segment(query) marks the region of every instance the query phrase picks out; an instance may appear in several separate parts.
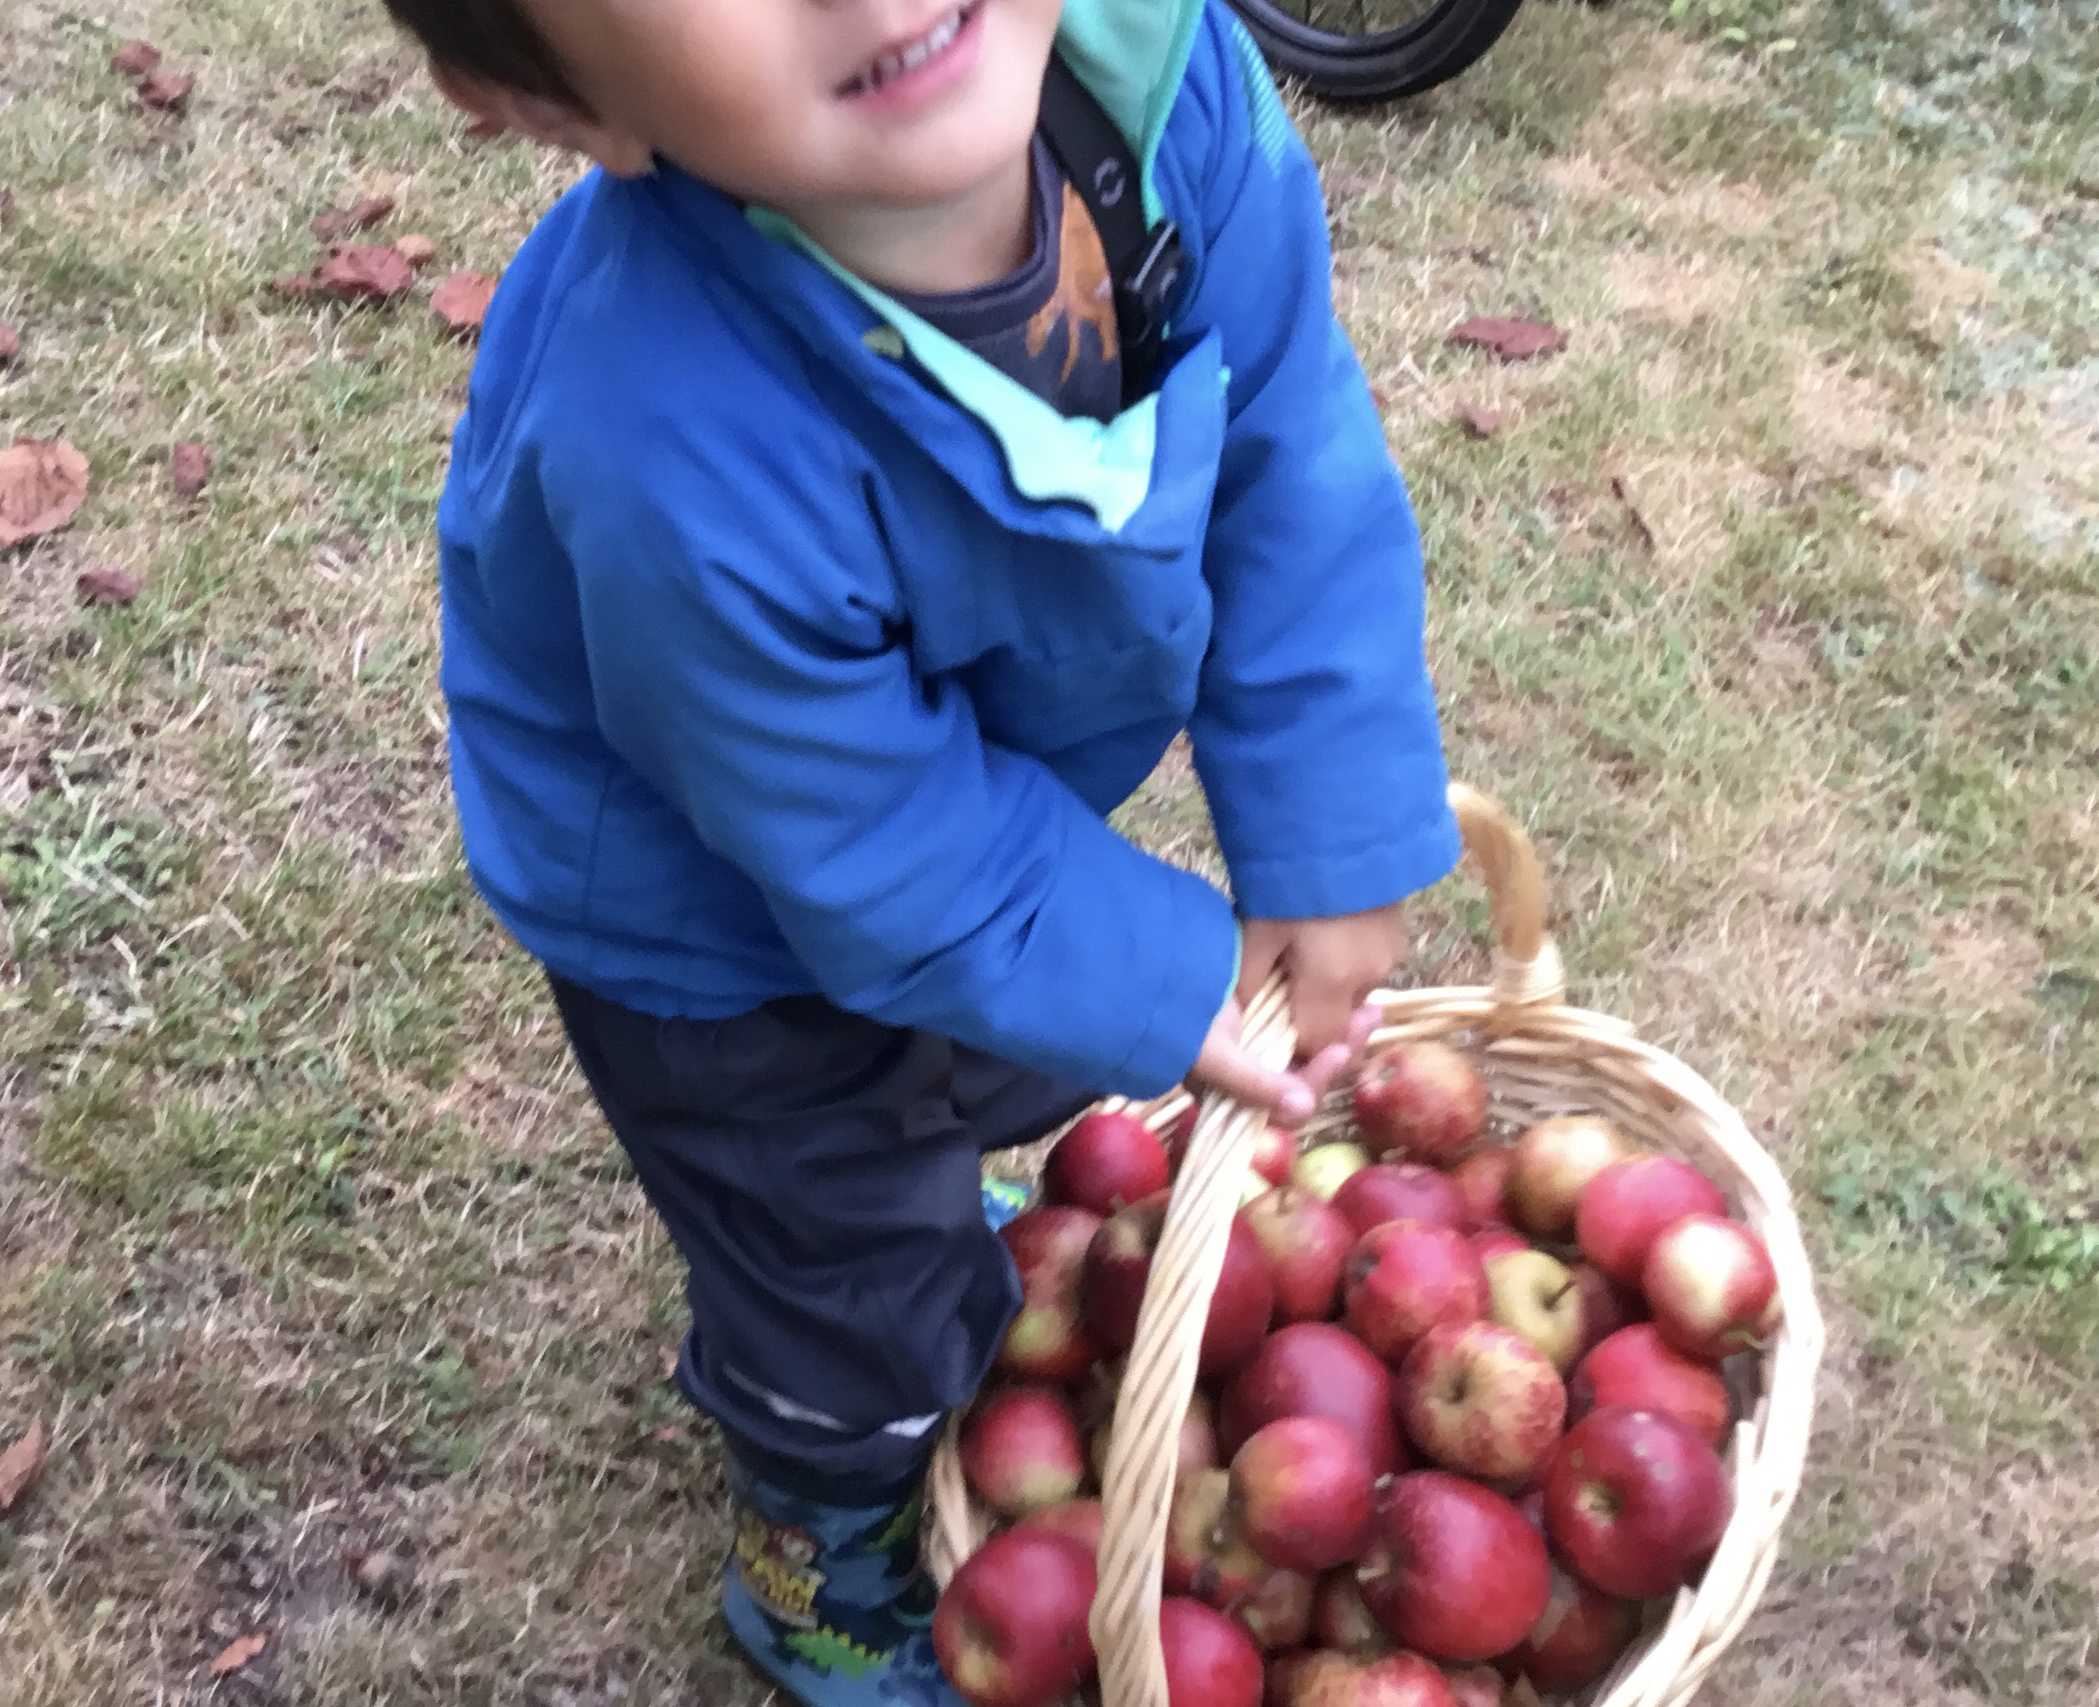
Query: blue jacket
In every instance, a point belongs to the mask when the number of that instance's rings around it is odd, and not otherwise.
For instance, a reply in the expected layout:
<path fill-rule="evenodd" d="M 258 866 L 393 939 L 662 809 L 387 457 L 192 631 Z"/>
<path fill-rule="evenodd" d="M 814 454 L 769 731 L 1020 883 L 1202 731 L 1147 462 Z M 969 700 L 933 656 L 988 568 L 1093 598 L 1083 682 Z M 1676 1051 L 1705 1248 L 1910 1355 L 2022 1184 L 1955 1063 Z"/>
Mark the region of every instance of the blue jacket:
<path fill-rule="evenodd" d="M 1423 646 L 1419 535 L 1360 368 L 1333 314 L 1321 187 L 1255 50 L 1223 7 L 1198 0 L 1070 0 L 1060 46 L 1137 148 L 1148 207 L 1181 223 L 1189 265 L 1161 388 L 1111 423 L 1068 419 L 876 290 L 838 271 L 792 228 L 667 167 L 639 182 L 593 174 L 551 210 L 510 267 L 489 316 L 440 511 L 444 659 L 454 782 L 472 876 L 517 940 L 560 974 L 643 1011 L 705 1018 L 801 992 L 1105 1089 L 1157 1093 L 1187 1071 L 1236 971 L 1234 907 L 1212 886 L 1134 848 L 1103 821 L 1187 728 L 1241 912 L 1279 918 L 1335 915 L 1388 904 L 1444 875 L 1458 853 Z"/>

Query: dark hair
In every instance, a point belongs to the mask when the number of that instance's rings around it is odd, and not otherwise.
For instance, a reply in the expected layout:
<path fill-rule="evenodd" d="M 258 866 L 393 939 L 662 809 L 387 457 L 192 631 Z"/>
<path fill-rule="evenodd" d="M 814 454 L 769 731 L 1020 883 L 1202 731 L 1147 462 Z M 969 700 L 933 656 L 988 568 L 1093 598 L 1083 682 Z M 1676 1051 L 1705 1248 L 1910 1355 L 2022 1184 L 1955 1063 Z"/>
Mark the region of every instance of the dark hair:
<path fill-rule="evenodd" d="M 518 0 L 383 0 L 392 17 L 421 43 L 433 60 L 446 67 L 528 95 L 553 100 L 582 111 L 586 106 Z"/>

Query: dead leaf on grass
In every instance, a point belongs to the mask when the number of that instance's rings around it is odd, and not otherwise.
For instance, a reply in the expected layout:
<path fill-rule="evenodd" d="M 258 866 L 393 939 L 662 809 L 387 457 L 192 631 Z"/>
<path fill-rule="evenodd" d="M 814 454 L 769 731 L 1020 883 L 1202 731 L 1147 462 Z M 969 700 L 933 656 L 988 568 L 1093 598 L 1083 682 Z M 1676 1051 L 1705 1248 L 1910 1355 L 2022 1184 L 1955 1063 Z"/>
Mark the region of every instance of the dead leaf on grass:
<path fill-rule="evenodd" d="M 0 1455 L 0 1514 L 11 1510 L 40 1474 L 48 1453 L 48 1432 L 42 1418 L 33 1420 L 27 1433 Z"/>
<path fill-rule="evenodd" d="M 193 73 L 155 71 L 145 76 L 138 85 L 138 98 L 148 108 L 161 111 L 179 112 L 185 105 L 194 88 L 195 80 Z"/>
<path fill-rule="evenodd" d="M 450 275 L 437 286 L 431 297 L 432 308 L 449 331 L 458 336 L 473 338 L 478 336 L 497 283 L 493 276 L 461 270 Z"/>
<path fill-rule="evenodd" d="M 171 483 L 178 494 L 186 498 L 193 498 L 199 495 L 208 481 L 211 469 L 211 454 L 203 444 L 192 442 L 180 442 L 172 448 L 169 467 Z"/>
<path fill-rule="evenodd" d="M 409 234 L 396 239 L 393 247 L 411 266 L 419 269 L 436 257 L 437 245 L 430 237 L 420 234 Z"/>
<path fill-rule="evenodd" d="M 366 229 L 378 223 L 392 213 L 396 205 L 394 198 L 382 195 L 363 198 L 347 209 L 330 210 L 315 217 L 310 224 L 316 236 L 329 242 Z"/>
<path fill-rule="evenodd" d="M 111 65 L 113 69 L 128 77 L 141 78 L 153 72 L 160 65 L 162 56 L 157 48 L 142 39 L 131 39 L 122 42 L 112 55 Z"/>
<path fill-rule="evenodd" d="M 1455 413 L 1455 421 L 1469 437 L 1479 440 L 1491 438 L 1502 426 L 1505 418 L 1501 413 L 1470 402 L 1459 404 Z"/>
<path fill-rule="evenodd" d="M 314 274 L 315 289 L 344 301 L 385 301 L 409 291 L 414 281 L 413 267 L 390 245 L 343 245 L 333 246 Z"/>
<path fill-rule="evenodd" d="M 135 601 L 142 589 L 140 577 L 113 565 L 102 564 L 89 567 L 75 577 L 76 592 L 82 603 L 93 606 L 128 605 Z"/>
<path fill-rule="evenodd" d="M 504 135 L 507 128 L 496 120 L 485 118 L 474 118 L 465 125 L 462 133 L 469 141 L 485 141 Z"/>
<path fill-rule="evenodd" d="M 210 1663 L 209 1669 L 212 1676 L 225 1676 L 244 1667 L 259 1655 L 267 1646 L 268 1638 L 265 1633 L 257 1632 L 237 1638 L 227 1645 Z"/>
<path fill-rule="evenodd" d="M 80 508 L 89 487 L 89 466 L 84 456 L 67 441 L 22 438 L 0 454 L 0 550 L 63 527 Z"/>
<path fill-rule="evenodd" d="M 20 338 L 17 329 L 9 323 L 0 322 L 0 366 L 11 362 L 18 356 L 20 349 Z"/>
<path fill-rule="evenodd" d="M 1557 328 L 1542 322 L 1520 318 L 1494 317 L 1476 317 L 1462 322 L 1447 335 L 1449 342 L 1489 350 L 1509 363 L 1552 353 L 1566 347 L 1566 335 Z"/>
<path fill-rule="evenodd" d="M 1651 527 L 1634 503 L 1623 477 L 1613 475 L 1609 483 L 1611 492 L 1625 510 L 1634 531 L 1644 549 L 1651 553 L 1656 549 L 1656 537 Z"/>

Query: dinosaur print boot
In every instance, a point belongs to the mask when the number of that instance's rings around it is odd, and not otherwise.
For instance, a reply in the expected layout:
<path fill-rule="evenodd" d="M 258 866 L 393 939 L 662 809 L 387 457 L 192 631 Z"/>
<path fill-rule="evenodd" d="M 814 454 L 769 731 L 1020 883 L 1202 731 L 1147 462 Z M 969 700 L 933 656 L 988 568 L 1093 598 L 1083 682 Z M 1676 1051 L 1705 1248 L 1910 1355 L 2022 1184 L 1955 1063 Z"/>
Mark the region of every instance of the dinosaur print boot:
<path fill-rule="evenodd" d="M 939 1671 L 929 1633 L 935 1594 L 918 1561 L 921 1502 L 915 1492 L 901 1502 L 857 1509 L 818 1503 L 765 1484 L 731 1462 L 728 1479 L 735 1506 L 735 1539 L 723 1589 L 723 1612 L 733 1635 L 782 1692 L 805 1707 L 966 1707 Z"/>

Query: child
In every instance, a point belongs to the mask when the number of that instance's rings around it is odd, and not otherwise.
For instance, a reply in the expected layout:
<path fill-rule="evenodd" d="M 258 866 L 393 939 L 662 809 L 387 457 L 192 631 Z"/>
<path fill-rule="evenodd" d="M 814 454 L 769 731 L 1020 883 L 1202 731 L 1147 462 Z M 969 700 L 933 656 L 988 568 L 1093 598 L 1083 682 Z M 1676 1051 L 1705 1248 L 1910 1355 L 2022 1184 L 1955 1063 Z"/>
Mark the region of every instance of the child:
<path fill-rule="evenodd" d="M 679 1384 L 722 1425 L 739 1523 L 724 1605 L 732 1631 L 787 1694 L 814 1707 L 957 1702 L 932 1665 L 915 1557 L 915 1489 L 940 1422 L 978 1388 L 1018 1297 L 1013 1268 L 979 1204 L 979 1152 L 1039 1135 L 1102 1090 L 1156 1094 L 1186 1075 L 1297 1119 L 1364 1034 L 1358 1003 L 1400 957 L 1399 901 L 1448 870 L 1458 851 L 1422 645 L 1419 536 L 1359 367 L 1333 315 L 1320 185 L 1252 45 L 1220 5 L 1173 0 L 387 0 L 463 109 L 600 163 L 522 247 L 490 312 L 440 514 L 444 661 L 456 793 L 472 875 L 505 925 L 545 965 L 578 1062 L 688 1265 L 692 1319 Z M 1122 841 L 1103 821 L 1187 728 L 1238 903 Z M 1309 1066 L 1265 1073 L 1237 1047 L 1238 1000 L 1284 969 Z"/>

